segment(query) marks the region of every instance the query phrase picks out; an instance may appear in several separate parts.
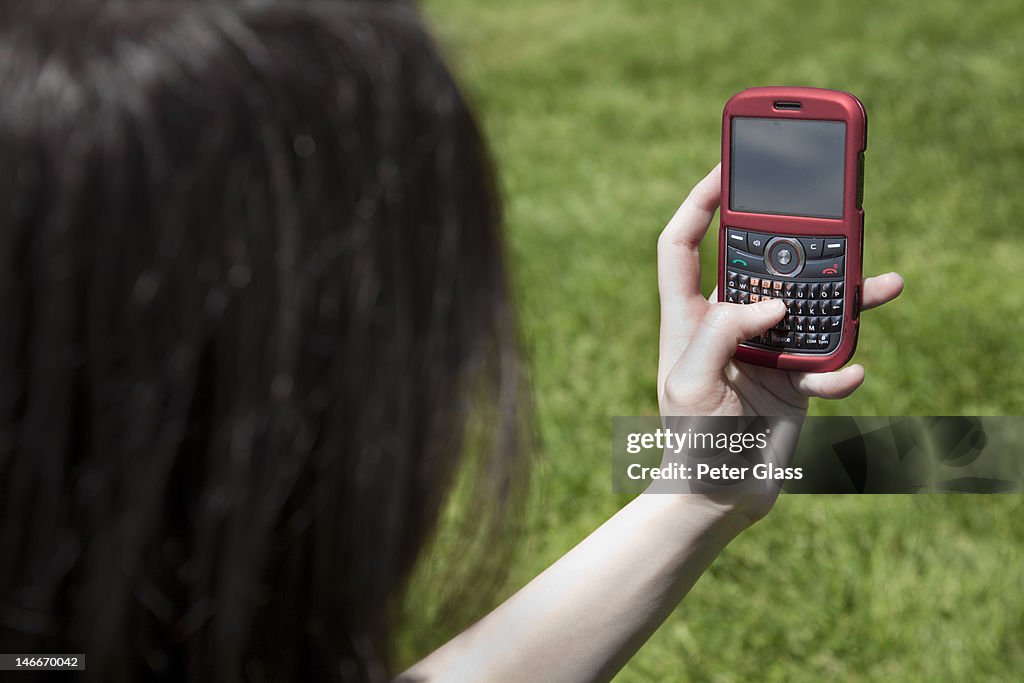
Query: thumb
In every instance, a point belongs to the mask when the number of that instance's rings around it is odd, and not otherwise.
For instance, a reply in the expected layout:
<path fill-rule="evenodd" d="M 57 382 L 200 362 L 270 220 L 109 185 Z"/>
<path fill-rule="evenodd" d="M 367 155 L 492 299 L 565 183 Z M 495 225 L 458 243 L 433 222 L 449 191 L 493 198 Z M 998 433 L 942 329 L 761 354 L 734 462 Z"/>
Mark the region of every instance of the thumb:
<path fill-rule="evenodd" d="M 782 300 L 772 299 L 748 305 L 721 303 L 712 304 L 707 310 L 694 336 L 680 359 L 680 365 L 685 366 L 691 376 L 719 375 L 733 356 L 739 343 L 763 333 L 778 323 L 784 316 L 787 309 Z"/>

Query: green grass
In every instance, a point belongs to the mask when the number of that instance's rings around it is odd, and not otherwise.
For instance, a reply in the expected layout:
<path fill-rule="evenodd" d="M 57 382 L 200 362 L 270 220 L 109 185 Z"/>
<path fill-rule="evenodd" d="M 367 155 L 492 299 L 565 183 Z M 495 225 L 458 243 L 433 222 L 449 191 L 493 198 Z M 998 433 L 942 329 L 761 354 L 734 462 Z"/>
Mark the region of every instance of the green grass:
<path fill-rule="evenodd" d="M 609 490 L 610 416 L 656 413 L 657 309 L 654 248 L 659 231 L 692 185 L 719 159 L 721 107 L 731 94 L 751 85 L 788 84 L 848 89 L 865 101 L 870 121 L 866 184 L 866 273 L 899 270 L 907 280 L 906 293 L 894 306 L 865 315 L 857 360 L 867 368 L 867 384 L 842 403 L 814 402 L 811 414 L 1024 414 L 1024 295 L 1017 279 L 1024 270 L 1020 218 L 1024 213 L 1024 92 L 1018 75 L 1024 64 L 1024 6 L 1017 2 L 858 3 L 776 2 L 753 3 L 518 0 L 512 3 L 428 0 L 425 9 L 478 107 L 498 161 L 507 207 L 511 257 L 531 364 L 543 446 L 525 519 L 526 535 L 503 596 L 546 567 L 625 502 Z M 1024 501 L 1018 496 L 789 497 L 765 521 L 732 545 L 663 627 L 624 670 L 618 680 L 1011 680 L 1024 668 Z M 442 630 L 423 633 L 414 618 L 400 650 L 407 660 L 452 635 Z M 713 287 L 714 241 L 704 248 L 705 290 Z"/>

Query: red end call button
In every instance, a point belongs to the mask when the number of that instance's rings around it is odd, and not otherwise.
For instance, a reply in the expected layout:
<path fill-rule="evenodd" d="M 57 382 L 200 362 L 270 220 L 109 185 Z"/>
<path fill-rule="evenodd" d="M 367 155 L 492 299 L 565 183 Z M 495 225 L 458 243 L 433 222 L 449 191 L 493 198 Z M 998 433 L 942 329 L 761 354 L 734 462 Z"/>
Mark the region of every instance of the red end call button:
<path fill-rule="evenodd" d="M 812 260 L 808 260 L 805 264 L 801 277 L 810 278 L 823 278 L 844 276 L 845 272 L 845 255 L 828 259 Z"/>

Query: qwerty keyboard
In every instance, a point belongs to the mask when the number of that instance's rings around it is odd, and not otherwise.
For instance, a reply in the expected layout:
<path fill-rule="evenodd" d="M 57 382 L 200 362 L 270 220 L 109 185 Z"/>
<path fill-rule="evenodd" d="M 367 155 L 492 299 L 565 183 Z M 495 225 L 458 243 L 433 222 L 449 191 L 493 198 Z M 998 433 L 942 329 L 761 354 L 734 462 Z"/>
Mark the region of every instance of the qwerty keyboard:
<path fill-rule="evenodd" d="M 843 330 L 844 312 L 845 238 L 784 236 L 727 228 L 727 244 L 725 301 L 740 304 L 754 303 L 766 299 L 778 298 L 784 301 L 788 310 L 786 317 L 773 329 L 756 338 L 749 340 L 746 344 L 771 350 L 826 354 L 835 350 L 839 344 Z"/>

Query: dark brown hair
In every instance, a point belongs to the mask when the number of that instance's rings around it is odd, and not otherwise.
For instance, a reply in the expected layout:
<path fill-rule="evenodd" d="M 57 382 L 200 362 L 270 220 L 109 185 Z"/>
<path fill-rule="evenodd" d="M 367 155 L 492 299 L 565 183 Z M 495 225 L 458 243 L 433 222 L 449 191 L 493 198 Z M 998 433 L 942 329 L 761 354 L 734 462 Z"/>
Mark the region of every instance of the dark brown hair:
<path fill-rule="evenodd" d="M 466 444 L 466 421 L 489 405 L 480 477 L 499 508 L 514 487 L 519 468 L 521 372 L 503 257 L 499 203 L 487 152 L 470 110 L 416 12 L 393 3 L 7 2 L 0 11 L 0 482 L 0 651 L 86 653 L 89 677 L 99 680 L 372 680 L 386 677 L 395 601 L 436 521 Z"/>

